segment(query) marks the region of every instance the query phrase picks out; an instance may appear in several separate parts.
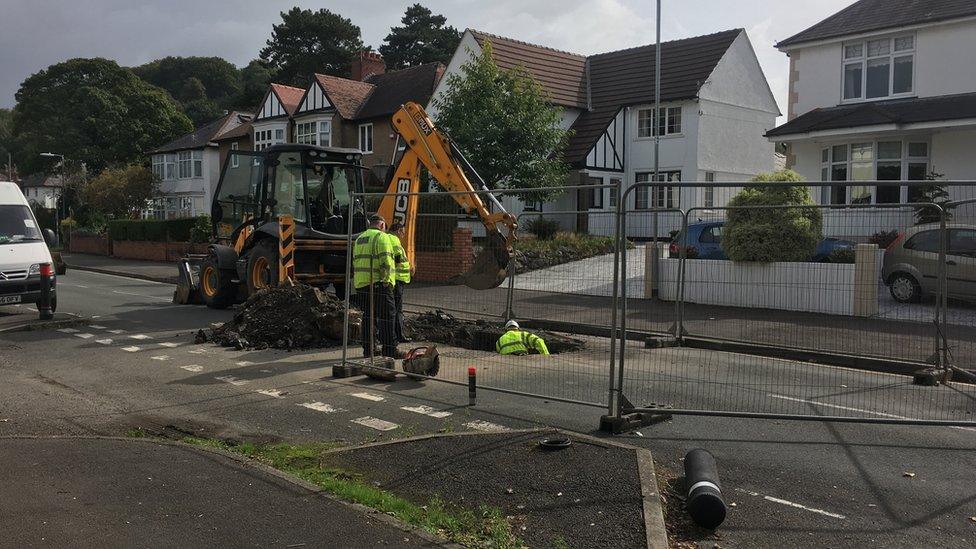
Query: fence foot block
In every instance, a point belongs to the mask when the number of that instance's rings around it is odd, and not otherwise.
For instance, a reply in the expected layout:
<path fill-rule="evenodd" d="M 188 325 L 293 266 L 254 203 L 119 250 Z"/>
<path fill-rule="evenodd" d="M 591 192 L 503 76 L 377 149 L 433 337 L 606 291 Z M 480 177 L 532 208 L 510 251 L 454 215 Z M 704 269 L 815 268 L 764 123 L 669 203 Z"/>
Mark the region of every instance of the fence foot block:
<path fill-rule="evenodd" d="M 913 384 L 921 386 L 936 386 L 940 383 L 948 382 L 951 376 L 947 370 L 936 368 L 924 368 L 913 373 Z"/>
<path fill-rule="evenodd" d="M 645 347 L 651 349 L 662 348 L 679 347 L 679 342 L 675 337 L 669 336 L 650 336 L 645 339 Z"/>
<path fill-rule="evenodd" d="M 599 431 L 615 434 L 619 434 L 624 433 L 666 421 L 672 418 L 672 415 L 667 413 L 656 413 L 637 412 L 633 413 L 625 413 L 619 416 L 607 415 L 601 416 Z M 658 408 L 665 409 L 664 406 L 652 405 L 648 408 Z"/>
<path fill-rule="evenodd" d="M 333 365 L 332 376 L 338 378 L 344 378 L 362 375 L 363 369 L 361 365 L 348 363 L 334 366 Z"/>

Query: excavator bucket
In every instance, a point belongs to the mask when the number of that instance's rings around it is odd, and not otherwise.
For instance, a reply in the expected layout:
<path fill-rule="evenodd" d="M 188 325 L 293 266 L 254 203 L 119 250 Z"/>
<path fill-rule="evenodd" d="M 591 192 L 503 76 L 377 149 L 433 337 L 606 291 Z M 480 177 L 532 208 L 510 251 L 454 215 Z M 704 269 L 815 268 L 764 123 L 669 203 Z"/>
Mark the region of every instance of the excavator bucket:
<path fill-rule="evenodd" d="M 499 231 L 489 231 L 483 249 L 476 258 L 471 268 L 465 273 L 457 277 L 455 281 L 476 290 L 485 290 L 495 288 L 501 285 L 508 275 L 507 271 L 510 259 L 509 245 L 506 239 Z"/>
<path fill-rule="evenodd" d="M 181 259 L 177 262 L 178 274 L 177 289 L 174 291 L 173 302 L 177 304 L 198 304 L 202 303 L 202 296 L 200 290 L 200 260 L 197 258 L 187 257 Z"/>

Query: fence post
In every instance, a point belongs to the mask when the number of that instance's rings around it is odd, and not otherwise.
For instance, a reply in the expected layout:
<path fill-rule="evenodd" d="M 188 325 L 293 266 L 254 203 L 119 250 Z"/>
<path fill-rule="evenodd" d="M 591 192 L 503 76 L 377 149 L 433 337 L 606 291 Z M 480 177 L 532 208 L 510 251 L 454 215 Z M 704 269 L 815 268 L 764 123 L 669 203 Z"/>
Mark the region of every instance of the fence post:
<path fill-rule="evenodd" d="M 947 327 L 948 307 L 947 295 L 948 291 L 947 272 L 947 249 L 948 245 L 947 216 L 947 210 L 937 205 L 933 204 L 938 209 L 940 216 L 940 236 L 938 278 L 936 299 L 935 330 L 936 339 L 935 343 L 936 367 L 948 370 L 948 340 L 946 332 Z"/>
<path fill-rule="evenodd" d="M 617 193 L 618 198 L 615 212 L 614 249 L 614 264 L 612 298 L 610 350 L 608 401 L 608 416 L 620 418 L 620 398 L 614 399 L 615 377 L 617 365 L 616 361 L 617 357 L 616 350 L 618 299 L 618 295 L 620 287 L 621 249 L 625 246 L 621 245 L 625 240 L 625 231 L 621 230 L 624 225 L 623 205 L 625 197 L 621 193 L 620 185 L 618 182 Z M 624 280 L 626 280 L 626 269 L 624 269 Z M 618 366 L 622 373 L 622 363 Z M 621 346 L 621 353 L 624 347 Z"/>
<path fill-rule="evenodd" d="M 688 240 L 688 216 L 691 210 L 686 211 L 681 211 L 682 217 L 682 224 L 681 228 L 682 240 L 679 246 L 679 260 L 677 297 L 675 304 L 676 309 L 675 338 L 679 345 L 682 343 L 684 331 L 683 324 L 684 306 L 685 286 L 685 272 L 687 256 Z"/>

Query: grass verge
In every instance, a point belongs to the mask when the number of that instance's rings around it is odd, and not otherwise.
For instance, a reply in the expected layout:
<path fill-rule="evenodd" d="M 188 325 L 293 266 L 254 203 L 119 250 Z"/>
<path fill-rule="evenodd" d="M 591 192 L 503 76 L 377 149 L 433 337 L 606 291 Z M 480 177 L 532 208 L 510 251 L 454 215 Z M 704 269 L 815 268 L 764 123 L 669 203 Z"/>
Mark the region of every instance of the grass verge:
<path fill-rule="evenodd" d="M 243 455 L 317 485 L 327 492 L 343 500 L 364 505 L 390 515 L 401 521 L 468 547 L 483 548 L 521 548 L 523 544 L 512 531 L 512 527 L 499 509 L 483 505 L 476 511 L 459 507 L 434 497 L 425 505 L 419 505 L 374 486 L 359 475 L 328 465 L 325 452 L 341 445 L 332 443 L 285 444 L 255 444 L 247 442 L 236 444 L 214 439 L 187 437 L 182 441 L 190 444 L 224 450 Z"/>

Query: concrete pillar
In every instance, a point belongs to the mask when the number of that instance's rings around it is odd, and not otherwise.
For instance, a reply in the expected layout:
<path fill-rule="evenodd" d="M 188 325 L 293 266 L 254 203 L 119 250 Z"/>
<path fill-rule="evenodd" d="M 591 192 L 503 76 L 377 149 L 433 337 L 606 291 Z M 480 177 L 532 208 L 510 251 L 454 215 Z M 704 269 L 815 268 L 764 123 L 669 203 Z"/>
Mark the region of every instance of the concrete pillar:
<path fill-rule="evenodd" d="M 878 312 L 878 256 L 878 246 L 874 244 L 857 244 L 855 250 L 855 263 L 853 289 L 853 310 L 855 316 L 866 317 L 875 316 Z"/>
<path fill-rule="evenodd" d="M 660 261 L 664 256 L 666 245 L 659 241 L 655 250 L 654 242 L 649 242 L 644 246 L 645 258 L 644 281 L 644 298 L 647 299 L 653 298 L 657 293 L 659 288 L 658 284 L 660 268 Z"/>

